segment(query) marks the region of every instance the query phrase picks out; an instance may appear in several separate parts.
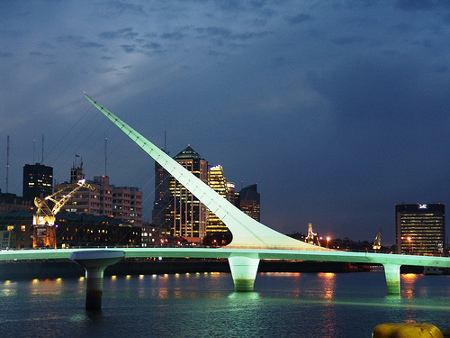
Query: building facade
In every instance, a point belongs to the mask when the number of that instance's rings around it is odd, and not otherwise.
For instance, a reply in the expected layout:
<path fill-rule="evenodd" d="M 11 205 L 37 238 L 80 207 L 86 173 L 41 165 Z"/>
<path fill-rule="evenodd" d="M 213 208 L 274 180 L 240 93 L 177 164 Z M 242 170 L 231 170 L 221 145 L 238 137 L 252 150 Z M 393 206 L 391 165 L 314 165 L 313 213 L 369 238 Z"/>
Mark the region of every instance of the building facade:
<path fill-rule="evenodd" d="M 126 224 L 119 220 L 105 216 L 98 216 L 68 212 L 61 212 L 56 215 L 56 222 L 55 226 L 56 234 L 56 248 L 86 247 L 121 246 L 141 246 L 141 228 L 130 224 Z M 20 249 L 33 247 L 33 229 L 32 220 L 34 211 L 30 210 L 14 210 L 0 215 L 0 245 L 1 249 L 9 249 L 13 248 Z"/>
<path fill-rule="evenodd" d="M 232 236 L 228 228 L 213 212 L 209 210 L 190 192 L 186 189 L 156 162 L 155 167 L 155 201 L 152 216 L 153 226 L 159 229 L 167 229 L 174 238 L 181 238 L 191 243 L 203 243 L 204 245 L 219 246 L 228 244 L 231 240 Z M 255 184 L 241 190 L 242 204 L 236 191 L 235 184 L 226 180 L 222 166 L 218 165 L 209 167 L 208 162 L 189 146 L 174 157 L 175 160 L 209 186 L 225 199 L 248 214 L 256 220 L 260 221 L 260 199 Z"/>
<path fill-rule="evenodd" d="M 396 247 L 397 253 L 402 254 L 431 255 L 442 255 L 445 249 L 446 230 L 445 227 L 445 204 L 403 204 L 395 206 L 396 236 Z"/>
<path fill-rule="evenodd" d="M 27 200 L 33 201 L 35 197 L 43 198 L 52 194 L 53 192 L 53 167 L 46 166 L 38 163 L 34 164 L 35 165 L 27 164 L 23 166 L 23 198 Z"/>
<path fill-rule="evenodd" d="M 83 188 L 74 193 L 65 205 L 60 210 L 78 214 L 83 213 L 98 216 L 102 216 L 113 217 L 119 221 L 136 226 L 141 226 L 143 217 L 143 193 L 138 187 L 116 187 L 110 184 L 109 176 L 95 176 L 93 180 L 85 181 L 97 190 L 95 191 L 85 188 Z M 55 190 L 64 189 L 69 189 L 79 179 L 85 177 L 82 173 L 81 167 L 71 169 L 71 183 L 67 182 L 55 185 Z M 68 191 L 62 191 L 57 197 L 57 199 Z"/>
<path fill-rule="evenodd" d="M 170 221 L 167 214 L 167 207 L 169 204 L 171 198 L 170 193 L 170 188 L 171 176 L 160 164 L 155 161 L 155 195 L 154 206 L 152 212 L 152 222 L 155 227 L 164 229 L 169 230 L 171 226 Z"/>
<path fill-rule="evenodd" d="M 257 184 L 253 184 L 241 189 L 239 193 L 239 209 L 260 223 L 260 195 L 257 191 Z"/>
<path fill-rule="evenodd" d="M 208 182 L 209 186 L 225 199 L 229 200 L 228 199 L 228 187 L 226 178 L 224 174 L 222 166 L 218 165 L 210 168 L 208 174 Z M 226 233 L 228 231 L 228 227 L 212 212 L 208 208 L 208 219 L 206 231 L 206 235 L 218 235 Z"/>
<path fill-rule="evenodd" d="M 170 183 L 170 200 L 167 211 L 170 222 L 171 232 L 174 236 L 182 237 L 191 243 L 201 243 L 206 234 L 206 230 L 208 214 L 207 208 L 189 191 L 171 176 Z M 189 146 L 174 157 L 175 160 L 201 180 L 208 184 L 208 162 L 198 154 L 195 150 Z"/>

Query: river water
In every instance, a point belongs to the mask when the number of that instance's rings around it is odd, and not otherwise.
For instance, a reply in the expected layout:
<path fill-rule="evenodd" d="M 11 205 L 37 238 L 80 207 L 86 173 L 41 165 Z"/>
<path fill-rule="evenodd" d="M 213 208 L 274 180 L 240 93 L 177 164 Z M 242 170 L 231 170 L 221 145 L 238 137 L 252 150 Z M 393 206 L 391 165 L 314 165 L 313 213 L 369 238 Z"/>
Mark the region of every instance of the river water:
<path fill-rule="evenodd" d="M 234 293 L 230 273 L 123 276 L 105 277 L 102 311 L 91 313 L 84 310 L 85 292 L 85 279 L 60 279 L 17 281 L 0 281 L 0 337 L 331 337 L 370 337 L 374 327 L 380 323 L 413 321 L 432 323 L 442 330 L 450 328 L 450 276 L 428 276 L 412 274 L 402 274 L 402 296 L 387 296 L 383 272 L 359 273 L 258 273 L 253 293 Z"/>

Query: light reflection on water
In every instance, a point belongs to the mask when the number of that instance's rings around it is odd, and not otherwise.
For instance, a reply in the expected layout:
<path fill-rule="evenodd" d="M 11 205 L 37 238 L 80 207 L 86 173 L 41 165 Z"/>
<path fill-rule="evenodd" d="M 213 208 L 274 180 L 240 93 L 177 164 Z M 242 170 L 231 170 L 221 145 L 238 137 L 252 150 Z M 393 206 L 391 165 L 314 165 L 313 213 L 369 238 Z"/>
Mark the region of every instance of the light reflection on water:
<path fill-rule="evenodd" d="M 373 328 L 380 323 L 414 321 L 431 323 L 443 330 L 450 327 L 450 276 L 402 275 L 402 296 L 387 296 L 383 273 L 352 273 L 346 274 L 324 273 L 262 273 L 258 275 L 255 285 L 256 292 L 235 293 L 230 275 L 225 273 L 191 274 L 173 275 L 150 275 L 105 277 L 104 284 L 103 309 L 100 313 L 84 311 L 85 279 L 71 279 L 18 281 L 6 281 L 0 284 L 0 299 L 3 310 L 0 319 L 0 337 L 52 336 L 56 337 L 70 335 L 76 337 L 112 336 L 117 337 L 142 336 L 253 337 L 257 336 L 308 337 L 370 337 Z"/>

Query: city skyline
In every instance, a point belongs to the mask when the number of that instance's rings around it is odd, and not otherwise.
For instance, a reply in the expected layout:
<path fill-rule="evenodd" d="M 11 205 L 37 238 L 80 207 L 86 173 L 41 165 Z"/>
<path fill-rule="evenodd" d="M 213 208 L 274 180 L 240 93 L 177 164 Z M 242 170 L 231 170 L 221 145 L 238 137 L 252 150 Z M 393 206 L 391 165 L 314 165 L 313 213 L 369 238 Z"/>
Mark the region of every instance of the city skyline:
<path fill-rule="evenodd" d="M 447 139 L 449 125 L 449 70 L 447 65 L 450 7 L 443 2 L 402 0 L 387 4 L 353 1 L 335 3 L 278 1 L 228 2 L 165 2 L 164 6 L 157 2 L 64 2 L 0 3 L 1 57 L 0 189 L 5 192 L 6 136 L 10 136 L 9 192 L 21 195 L 22 166 L 33 161 L 55 167 L 55 180 L 63 182 L 76 153 L 83 157 L 88 178 L 105 173 L 119 185 L 141 186 L 150 206 L 153 201 L 153 162 L 115 131 L 85 101 L 81 93 L 85 90 L 157 144 L 174 154 L 189 143 L 213 165 L 222 164 L 229 180 L 246 185 L 257 183 L 261 196 L 261 222 L 281 232 L 305 232 L 310 222 L 318 233 L 363 240 L 374 238 L 379 228 L 383 229 L 382 243 L 395 243 L 394 205 L 404 203 L 446 203 L 449 199 L 449 147 Z M 44 160 L 40 161 L 41 137 L 45 134 Z M 106 137 L 108 153 L 107 167 L 103 159 Z"/>

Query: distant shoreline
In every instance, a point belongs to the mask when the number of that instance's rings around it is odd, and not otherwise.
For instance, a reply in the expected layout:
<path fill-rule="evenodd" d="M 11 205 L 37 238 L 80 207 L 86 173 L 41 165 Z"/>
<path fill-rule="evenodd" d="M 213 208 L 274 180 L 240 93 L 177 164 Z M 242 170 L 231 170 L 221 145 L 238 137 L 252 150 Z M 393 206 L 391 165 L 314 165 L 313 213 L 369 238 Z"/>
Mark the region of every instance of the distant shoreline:
<path fill-rule="evenodd" d="M 163 259 L 162 261 L 145 259 L 126 259 L 118 263 L 109 267 L 105 271 L 105 276 L 118 275 L 138 275 L 161 274 L 185 273 L 208 272 L 230 272 L 228 261 L 225 259 Z M 85 275 L 84 269 L 75 263 L 69 260 L 47 260 L 43 261 L 34 261 L 0 262 L 0 280 L 46 279 L 63 278 L 77 278 Z M 321 262 L 305 261 L 261 260 L 259 266 L 258 272 L 313 272 L 311 273 L 323 272 L 344 273 L 351 272 L 370 271 L 370 266 L 358 265 L 342 262 Z"/>

